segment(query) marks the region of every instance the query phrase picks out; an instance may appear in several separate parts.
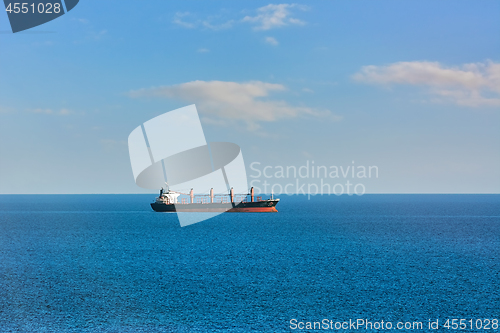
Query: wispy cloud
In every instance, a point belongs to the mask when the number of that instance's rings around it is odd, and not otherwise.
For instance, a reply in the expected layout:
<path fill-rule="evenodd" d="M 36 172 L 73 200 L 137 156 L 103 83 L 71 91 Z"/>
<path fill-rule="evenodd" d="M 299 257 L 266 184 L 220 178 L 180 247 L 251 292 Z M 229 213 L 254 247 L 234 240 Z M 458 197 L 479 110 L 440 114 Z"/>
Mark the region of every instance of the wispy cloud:
<path fill-rule="evenodd" d="M 89 22 L 89 20 L 84 18 L 73 18 L 73 20 L 78 22 L 82 24 L 88 24 Z"/>
<path fill-rule="evenodd" d="M 174 16 L 172 23 L 184 28 L 191 29 L 200 28 L 212 30 L 217 31 L 231 28 L 234 24 L 235 20 L 231 19 L 226 21 L 221 21 L 221 16 L 210 16 L 205 19 L 198 19 L 196 14 L 188 12 L 177 12 Z"/>
<path fill-rule="evenodd" d="M 213 21 L 209 20 L 205 20 L 201 22 L 204 27 L 207 28 L 211 30 L 222 30 L 231 28 L 234 24 L 236 22 L 233 20 L 229 20 L 225 22 L 219 23 L 213 23 Z"/>
<path fill-rule="evenodd" d="M 214 31 L 232 28 L 236 23 L 252 23 L 254 30 L 267 30 L 292 25 L 305 25 L 306 22 L 297 18 L 293 17 L 292 12 L 296 10 L 304 11 L 309 9 L 307 6 L 295 4 L 269 4 L 269 5 L 258 8 L 255 16 L 236 17 L 228 18 L 226 13 L 219 15 L 212 15 L 202 19 L 197 16 L 197 14 L 189 12 L 177 12 L 174 16 L 172 23 L 187 29 L 194 29 L 196 28 L 214 30 Z"/>
<path fill-rule="evenodd" d="M 433 96 L 432 102 L 447 102 L 470 107 L 489 106 L 500 106 L 500 63 L 489 61 L 482 63 L 472 63 L 454 67 L 446 67 L 437 62 L 413 61 L 415 62 L 399 62 L 384 66 L 363 66 L 360 71 L 352 76 L 355 81 L 371 84 L 390 86 L 392 84 L 405 84 L 426 87 L 429 94 Z"/>
<path fill-rule="evenodd" d="M 192 29 L 196 27 L 198 23 L 196 22 L 189 22 L 184 19 L 192 16 L 192 14 L 188 12 L 177 12 L 174 17 L 173 22 L 172 20 L 173 23 L 185 28 Z"/>
<path fill-rule="evenodd" d="M 266 37 L 265 40 L 265 42 L 271 45 L 276 46 L 280 43 L 273 37 Z"/>
<path fill-rule="evenodd" d="M 210 52 L 210 50 L 206 48 L 200 48 L 196 51 L 199 53 L 206 53 Z"/>
<path fill-rule="evenodd" d="M 282 85 L 257 81 L 252 81 L 243 83 L 220 81 L 194 81 L 176 85 L 150 88 L 132 91 L 128 94 L 133 98 L 144 97 L 159 97 L 180 100 L 190 103 L 196 103 L 205 121 L 220 125 L 229 124 L 233 121 L 242 121 L 246 123 L 249 129 L 257 129 L 260 122 L 272 122 L 280 119 L 291 118 L 301 115 L 309 115 L 329 118 L 337 121 L 341 118 L 333 116 L 328 110 L 322 110 L 301 106 L 293 106 L 282 100 L 272 100 L 266 99 L 270 94 L 285 91 L 286 87 Z"/>
<path fill-rule="evenodd" d="M 47 109 L 38 108 L 36 109 L 30 110 L 34 113 L 40 114 L 53 115 L 66 116 L 72 114 L 73 112 L 68 109 L 64 108 L 63 108 L 59 110 Z"/>
<path fill-rule="evenodd" d="M 254 30 L 267 30 L 281 27 L 289 25 L 305 25 L 305 22 L 296 18 L 292 17 L 292 8 L 301 10 L 303 11 L 309 8 L 306 6 L 295 4 L 270 4 L 259 8 L 258 7 L 256 16 L 247 16 L 242 19 L 243 22 L 249 22 L 255 24 Z"/>

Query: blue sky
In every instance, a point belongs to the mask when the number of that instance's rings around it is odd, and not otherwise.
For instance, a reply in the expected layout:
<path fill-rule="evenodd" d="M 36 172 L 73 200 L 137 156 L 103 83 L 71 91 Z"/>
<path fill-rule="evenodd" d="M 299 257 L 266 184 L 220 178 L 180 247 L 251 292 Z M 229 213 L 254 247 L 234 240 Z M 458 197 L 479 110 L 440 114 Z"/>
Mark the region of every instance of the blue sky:
<path fill-rule="evenodd" d="M 500 3 L 492 1 L 313 1 L 292 3 L 253 1 L 88 1 L 82 1 L 70 12 L 55 20 L 25 32 L 11 34 L 6 12 L 0 14 L 0 193 L 144 193 L 134 182 L 127 149 L 127 136 L 141 123 L 170 110 L 196 103 L 208 141 L 228 141 L 240 144 L 247 167 L 254 161 L 263 166 L 302 166 L 308 161 L 327 166 L 376 165 L 380 171 L 377 179 L 364 180 L 368 193 L 498 193 L 500 188 L 500 37 Z"/>

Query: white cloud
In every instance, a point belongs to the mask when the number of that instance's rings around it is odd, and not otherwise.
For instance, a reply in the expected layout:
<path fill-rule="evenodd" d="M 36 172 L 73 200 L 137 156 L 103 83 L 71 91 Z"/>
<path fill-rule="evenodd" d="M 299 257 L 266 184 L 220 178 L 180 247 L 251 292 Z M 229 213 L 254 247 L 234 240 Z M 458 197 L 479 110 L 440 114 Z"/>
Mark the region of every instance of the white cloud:
<path fill-rule="evenodd" d="M 210 50 L 206 48 L 199 48 L 197 51 L 197 52 L 202 53 L 206 53 L 210 52 Z"/>
<path fill-rule="evenodd" d="M 253 30 L 266 30 L 291 25 L 305 25 L 305 22 L 292 16 L 291 9 L 296 9 L 304 11 L 309 9 L 307 6 L 295 4 L 270 4 L 266 6 L 258 8 L 256 16 L 246 16 L 242 19 L 234 17 L 230 20 L 227 16 L 227 12 L 222 11 L 219 15 L 215 15 L 209 16 L 204 19 L 199 18 L 195 13 L 185 12 L 177 12 L 174 16 L 172 23 L 184 28 L 190 29 L 201 28 L 209 29 L 214 31 L 232 28 L 237 22 L 247 22 L 254 25 Z"/>
<path fill-rule="evenodd" d="M 211 20 L 206 20 L 202 22 L 202 25 L 206 28 L 210 29 L 211 30 L 221 30 L 228 29 L 232 27 L 235 21 L 233 20 L 229 20 L 223 23 L 215 24 L 211 23 Z"/>
<path fill-rule="evenodd" d="M 307 10 L 308 7 L 295 4 L 271 4 L 257 9 L 258 14 L 255 16 L 247 16 L 242 19 L 243 22 L 248 22 L 256 24 L 254 27 L 254 30 L 269 30 L 269 29 L 281 27 L 289 25 L 305 25 L 305 22 L 295 18 L 291 17 L 290 9 L 295 8 L 302 10 Z"/>
<path fill-rule="evenodd" d="M 220 21 L 220 16 L 211 16 L 204 20 L 196 19 L 196 15 L 189 12 L 177 12 L 174 17 L 172 22 L 183 28 L 192 29 L 199 27 L 217 31 L 231 28 L 235 22 L 233 19 L 220 23 L 214 23 L 214 21 Z"/>
<path fill-rule="evenodd" d="M 198 24 L 185 21 L 184 22 L 184 18 L 189 16 L 192 15 L 188 12 L 177 12 L 174 17 L 174 18 L 172 22 L 182 27 L 191 29 L 197 27 L 195 26 Z"/>
<path fill-rule="evenodd" d="M 67 109 L 63 108 L 58 111 L 55 111 L 51 109 L 46 109 L 39 108 L 31 110 L 34 113 L 52 115 L 57 115 L 64 116 L 72 114 L 73 112 Z"/>
<path fill-rule="evenodd" d="M 286 87 L 280 84 L 275 84 L 258 81 L 252 81 L 243 83 L 219 81 L 194 81 L 181 84 L 132 91 L 128 94 L 133 98 L 144 97 L 160 97 L 180 100 L 196 104 L 205 121 L 222 125 L 228 124 L 232 121 L 245 121 L 249 129 L 257 129 L 259 122 L 270 122 L 286 118 L 292 118 L 301 115 L 309 115 L 327 117 L 333 120 L 339 120 L 339 117 L 332 116 L 328 110 L 319 110 L 307 107 L 292 106 L 281 100 L 270 100 L 264 99 L 272 93 L 285 91 Z"/>
<path fill-rule="evenodd" d="M 433 102 L 449 102 L 460 105 L 473 107 L 484 106 L 500 106 L 500 64 L 489 61 L 482 63 L 472 63 L 454 67 L 445 67 L 437 62 L 425 62 L 415 61 L 413 62 L 399 62 L 384 66 L 365 66 L 357 73 L 352 76 L 354 80 L 365 83 L 382 85 L 403 84 L 422 86 L 428 88 L 430 94 L 434 96 Z"/>
<path fill-rule="evenodd" d="M 271 37 L 266 37 L 265 40 L 265 42 L 271 45 L 277 46 L 279 43 L 275 38 Z"/>

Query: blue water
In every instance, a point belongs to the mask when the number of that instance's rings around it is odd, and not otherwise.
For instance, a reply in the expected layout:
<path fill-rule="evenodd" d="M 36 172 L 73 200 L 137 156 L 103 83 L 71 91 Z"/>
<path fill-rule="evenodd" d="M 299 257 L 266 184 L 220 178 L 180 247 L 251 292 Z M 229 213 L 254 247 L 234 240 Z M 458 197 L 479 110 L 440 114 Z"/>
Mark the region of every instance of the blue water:
<path fill-rule="evenodd" d="M 174 214 L 151 212 L 149 204 L 155 195 L 1 195 L 0 200 L 0 331 L 45 332 L 269 332 L 290 331 L 290 320 L 317 321 L 327 318 L 336 321 L 360 318 L 389 321 L 423 321 L 440 318 L 500 318 L 500 195 L 382 195 L 313 197 L 309 202 L 305 197 L 281 196 L 277 214 L 223 214 L 204 222 L 181 228 Z"/>

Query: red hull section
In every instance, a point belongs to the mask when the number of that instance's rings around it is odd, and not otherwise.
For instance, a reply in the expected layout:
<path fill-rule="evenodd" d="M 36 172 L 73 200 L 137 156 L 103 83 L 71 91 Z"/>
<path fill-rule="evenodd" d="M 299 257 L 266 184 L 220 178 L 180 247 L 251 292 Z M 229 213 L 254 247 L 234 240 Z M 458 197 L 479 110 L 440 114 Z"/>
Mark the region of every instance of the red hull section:
<path fill-rule="evenodd" d="M 233 208 L 227 211 L 228 212 L 262 212 L 266 213 L 271 212 L 278 212 L 278 211 L 274 206 L 272 207 L 261 207 L 243 208 Z"/>

